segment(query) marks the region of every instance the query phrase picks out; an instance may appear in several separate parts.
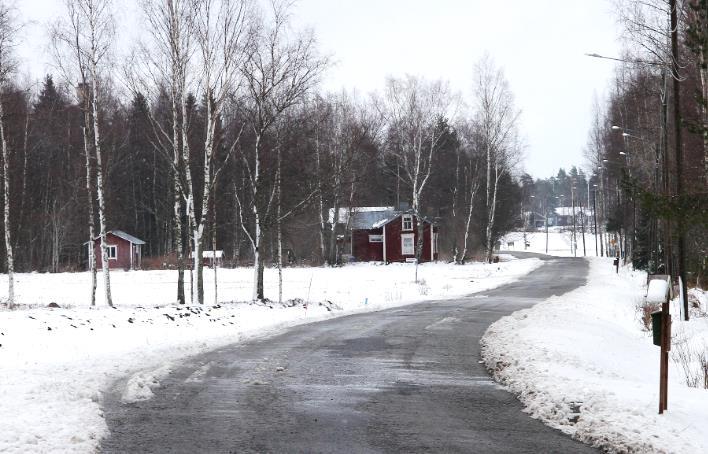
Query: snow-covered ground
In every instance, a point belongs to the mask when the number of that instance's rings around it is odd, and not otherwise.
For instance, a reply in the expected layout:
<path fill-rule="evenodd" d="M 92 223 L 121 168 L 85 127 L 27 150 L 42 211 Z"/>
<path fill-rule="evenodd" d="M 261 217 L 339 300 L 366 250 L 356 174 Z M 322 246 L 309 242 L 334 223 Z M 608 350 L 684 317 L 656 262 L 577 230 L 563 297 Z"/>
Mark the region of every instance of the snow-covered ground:
<path fill-rule="evenodd" d="M 548 234 L 548 249 L 546 253 L 546 236 L 545 231 L 521 232 L 510 232 L 500 239 L 501 247 L 501 251 L 521 251 L 541 253 L 545 253 L 555 256 L 567 257 L 575 255 L 571 248 L 572 240 L 572 232 L 564 228 L 550 227 Z M 585 234 L 585 256 L 596 256 L 595 237 L 589 230 Z M 583 236 L 579 228 L 576 233 L 577 252 L 575 254 L 580 257 L 584 256 L 583 251 Z M 598 254 L 599 252 L 600 241 L 598 237 Z M 528 245 L 524 246 L 524 238 Z"/>
<path fill-rule="evenodd" d="M 252 269 L 218 269 L 218 304 L 214 303 L 212 271 L 206 271 L 206 305 L 182 307 L 172 304 L 176 291 L 176 271 L 113 272 L 111 278 L 115 310 L 102 304 L 100 281 L 98 306 L 91 308 L 88 304 L 89 273 L 39 274 L 17 274 L 16 291 L 21 310 L 0 310 L 0 452 L 93 452 L 107 429 L 100 410 L 101 395 L 119 377 L 131 376 L 123 395 L 125 401 L 149 398 L 160 379 L 177 362 L 185 357 L 252 337 L 273 334 L 284 327 L 356 312 L 376 310 L 418 301 L 459 296 L 494 287 L 515 280 L 541 264 L 537 259 L 504 261 L 497 264 L 474 263 L 462 266 L 443 264 L 424 264 L 419 267 L 419 284 L 414 283 L 414 264 L 379 265 L 359 264 L 336 268 L 289 268 L 284 271 L 284 305 L 273 303 L 258 305 L 231 302 L 250 300 Z M 277 279 L 275 270 L 266 270 L 266 296 L 277 300 Z M 0 289 L 6 292 L 7 284 L 5 275 L 0 281 Z M 46 308 L 52 302 L 61 305 L 56 309 Z"/>
<path fill-rule="evenodd" d="M 643 329 L 636 307 L 644 300 L 646 277 L 644 273 L 625 270 L 616 275 L 609 259 L 591 258 L 588 285 L 560 297 L 554 297 L 533 307 L 500 319 L 489 328 L 482 341 L 482 353 L 487 366 L 498 380 L 519 397 L 531 415 L 583 441 L 613 452 L 641 452 L 708 453 L 708 389 L 688 388 L 679 356 L 681 350 L 699 352 L 708 347 L 708 318 L 698 316 L 707 309 L 705 294 L 699 291 L 692 292 L 697 306 L 690 322 L 680 322 L 677 302 L 672 303 L 673 325 L 673 343 L 669 368 L 668 412 L 658 416 L 659 368 L 659 348 L 653 345 L 651 334 Z M 693 373 L 697 372 L 698 364 L 692 363 Z"/>

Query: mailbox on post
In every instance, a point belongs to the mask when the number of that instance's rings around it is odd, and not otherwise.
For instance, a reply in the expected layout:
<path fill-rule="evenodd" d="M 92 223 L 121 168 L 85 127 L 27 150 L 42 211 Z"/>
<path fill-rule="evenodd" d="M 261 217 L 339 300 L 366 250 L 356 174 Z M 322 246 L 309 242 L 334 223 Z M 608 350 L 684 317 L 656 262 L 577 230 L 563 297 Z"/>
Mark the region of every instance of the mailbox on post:
<path fill-rule="evenodd" d="M 667 403 L 668 399 L 668 361 L 671 339 L 671 317 L 669 308 L 670 284 L 668 277 L 648 281 L 646 300 L 647 304 L 661 304 L 661 311 L 656 311 L 651 314 L 652 320 L 653 342 L 654 345 L 660 346 L 660 381 L 659 404 L 659 413 L 662 414 L 668 407 Z"/>
<path fill-rule="evenodd" d="M 661 346 L 662 324 L 662 311 L 656 311 L 651 313 L 652 324 L 653 342 L 654 346 Z"/>

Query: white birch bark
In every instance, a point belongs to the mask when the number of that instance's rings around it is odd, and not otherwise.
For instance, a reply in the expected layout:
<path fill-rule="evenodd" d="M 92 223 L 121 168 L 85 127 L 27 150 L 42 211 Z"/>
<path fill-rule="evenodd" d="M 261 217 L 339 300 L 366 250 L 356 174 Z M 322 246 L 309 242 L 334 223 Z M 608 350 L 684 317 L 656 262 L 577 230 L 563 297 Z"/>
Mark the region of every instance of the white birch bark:
<path fill-rule="evenodd" d="M 11 192 L 10 185 L 9 163 L 10 155 L 6 138 L 4 109 L 2 99 L 0 99 L 0 143 L 2 148 L 3 168 L 4 206 L 4 236 L 6 251 L 6 256 L 8 280 L 8 306 L 13 307 L 15 303 L 14 282 L 14 258 L 12 245 L 11 230 L 10 201 Z M 0 66 L 4 63 L 3 59 L 4 55 L 0 56 Z M 0 47 L 0 52 L 4 53 L 8 50 Z M 4 88 L 2 83 L 0 83 L 0 89 Z"/>
<path fill-rule="evenodd" d="M 254 267 L 253 300 L 264 300 L 263 265 L 261 250 L 262 237 L 274 215 L 273 203 L 275 196 L 275 187 L 269 189 L 264 187 L 264 170 L 262 166 L 263 140 L 286 111 L 302 101 L 305 95 L 313 85 L 327 64 L 327 59 L 316 57 L 314 37 L 310 34 L 300 34 L 290 35 L 288 3 L 273 2 L 269 24 L 264 17 L 258 17 L 252 35 L 253 41 L 246 58 L 241 67 L 247 93 L 247 101 L 243 106 L 243 113 L 254 135 L 254 144 L 242 160 L 248 172 L 248 181 L 251 191 L 250 208 L 253 215 L 253 234 L 243 225 L 252 246 Z"/>
<path fill-rule="evenodd" d="M 2 96 L 10 75 L 14 69 L 11 51 L 15 44 L 15 35 L 17 29 L 13 22 L 10 7 L 3 2 L 0 6 L 0 147 L 2 148 L 3 170 L 4 208 L 4 236 L 6 251 L 6 258 L 8 278 L 8 306 L 13 307 L 15 303 L 14 282 L 14 257 L 12 244 L 10 202 L 11 198 L 10 169 L 10 151 L 8 147 L 4 108 Z"/>

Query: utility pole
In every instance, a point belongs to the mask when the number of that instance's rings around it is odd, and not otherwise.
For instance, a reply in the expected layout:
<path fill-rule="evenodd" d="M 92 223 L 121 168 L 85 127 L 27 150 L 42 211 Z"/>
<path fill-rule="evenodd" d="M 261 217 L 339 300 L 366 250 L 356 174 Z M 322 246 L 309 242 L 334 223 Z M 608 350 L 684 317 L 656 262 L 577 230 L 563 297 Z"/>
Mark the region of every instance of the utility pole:
<path fill-rule="evenodd" d="M 583 255 L 585 258 L 586 254 L 585 231 L 584 225 L 585 223 L 585 216 L 583 210 L 582 200 L 580 200 L 580 222 L 582 235 L 583 249 Z"/>
<path fill-rule="evenodd" d="M 597 227 L 597 219 L 596 198 L 597 191 L 598 190 L 594 189 L 593 194 L 593 209 L 594 227 L 595 245 L 596 253 L 596 257 L 599 256 L 598 251 L 598 243 L 597 238 L 598 234 Z"/>
<path fill-rule="evenodd" d="M 577 248 L 576 225 L 575 201 L 575 187 L 571 185 L 571 192 L 572 214 L 572 244 L 571 248 L 575 257 L 577 257 Z"/>
<path fill-rule="evenodd" d="M 678 24 L 676 0 L 669 0 L 670 11 L 671 43 L 673 87 L 673 95 L 675 154 L 676 192 L 677 200 L 681 202 L 683 193 L 682 188 L 683 153 L 682 146 L 682 132 L 680 108 L 680 90 L 679 67 L 678 34 Z M 680 280 L 684 317 L 685 322 L 689 320 L 685 267 L 685 235 L 683 221 L 680 215 L 677 220 L 678 253 L 677 274 Z"/>
<path fill-rule="evenodd" d="M 547 197 L 544 200 L 544 212 L 545 232 L 546 237 L 545 248 L 545 253 L 548 254 L 548 226 Z"/>

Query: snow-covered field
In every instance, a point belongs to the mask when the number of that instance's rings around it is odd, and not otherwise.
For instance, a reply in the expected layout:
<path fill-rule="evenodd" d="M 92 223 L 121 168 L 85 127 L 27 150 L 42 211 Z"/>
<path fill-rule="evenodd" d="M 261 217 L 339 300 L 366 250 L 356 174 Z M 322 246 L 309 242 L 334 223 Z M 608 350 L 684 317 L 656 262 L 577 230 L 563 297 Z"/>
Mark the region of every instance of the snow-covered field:
<path fill-rule="evenodd" d="M 652 344 L 651 333 L 643 330 L 636 307 L 645 295 L 645 273 L 623 270 L 616 276 L 610 259 L 592 258 L 587 286 L 500 319 L 489 328 L 482 341 L 483 358 L 497 379 L 520 398 L 531 415 L 581 440 L 614 452 L 708 453 L 708 389 L 688 388 L 676 353 L 684 346 L 695 351 L 708 347 L 708 318 L 697 316 L 706 310 L 705 294 L 694 292 L 702 306 L 688 324 L 679 320 L 678 303 L 672 303 L 673 325 L 672 361 L 669 366 L 668 412 L 658 416 L 659 368 L 659 348 Z"/>
<path fill-rule="evenodd" d="M 274 303 L 259 305 L 232 302 L 250 300 L 252 269 L 219 269 L 218 305 L 214 303 L 212 271 L 206 271 L 206 305 L 182 307 L 172 304 L 176 291 L 176 271 L 113 272 L 111 276 L 115 310 L 101 303 L 101 286 L 99 281 L 99 304 L 92 309 L 88 304 L 89 273 L 38 274 L 17 274 L 16 290 L 21 309 L 0 311 L 0 452 L 93 452 L 107 429 L 100 410 L 101 395 L 117 378 L 131 376 L 122 398 L 127 401 L 148 398 L 172 365 L 188 356 L 253 337 L 273 334 L 284 327 L 356 312 L 375 310 L 426 300 L 459 296 L 494 287 L 515 280 L 541 264 L 537 259 L 504 261 L 492 265 L 476 263 L 460 266 L 444 264 L 424 264 L 419 267 L 419 284 L 414 283 L 414 264 L 379 265 L 359 264 L 336 268 L 289 268 L 284 271 L 284 299 L 291 300 L 284 306 Z M 277 300 L 277 279 L 275 270 L 266 270 L 266 296 Z M 7 291 L 6 275 L 0 282 L 0 289 Z M 46 308 L 52 302 L 61 305 L 58 309 Z"/>
<path fill-rule="evenodd" d="M 545 231 L 524 232 L 511 232 L 500 239 L 501 245 L 501 251 L 521 251 L 541 253 L 546 253 L 554 256 L 569 257 L 575 256 L 571 248 L 572 240 L 572 232 L 556 227 L 550 227 L 548 234 L 548 251 L 546 252 L 546 235 Z M 596 256 L 595 240 L 595 236 L 588 231 L 585 234 L 585 256 Z M 583 236 L 578 228 L 576 235 L 577 251 L 575 254 L 579 257 L 583 257 Z M 529 246 L 524 246 L 524 237 Z M 601 245 L 598 237 L 598 247 Z"/>

